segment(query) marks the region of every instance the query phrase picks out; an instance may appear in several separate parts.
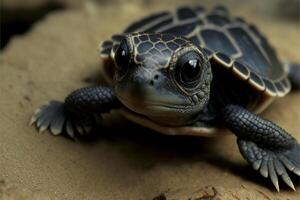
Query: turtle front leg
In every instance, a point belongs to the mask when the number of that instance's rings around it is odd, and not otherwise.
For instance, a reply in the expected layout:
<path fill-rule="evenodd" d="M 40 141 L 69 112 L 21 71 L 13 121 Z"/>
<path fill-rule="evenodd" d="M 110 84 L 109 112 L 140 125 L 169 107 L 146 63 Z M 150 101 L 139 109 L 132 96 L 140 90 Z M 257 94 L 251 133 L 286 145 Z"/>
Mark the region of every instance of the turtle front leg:
<path fill-rule="evenodd" d="M 254 114 L 239 106 L 229 105 L 222 110 L 219 118 L 223 124 L 233 132 L 237 137 L 237 142 L 242 155 L 255 170 L 259 170 L 260 174 L 265 177 L 269 177 L 276 188 L 279 192 L 278 176 L 280 176 L 286 184 L 295 190 L 293 183 L 288 174 L 287 171 L 292 172 L 300 177 L 300 147 L 298 142 L 284 130 L 275 124 Z"/>
<path fill-rule="evenodd" d="M 113 88 L 100 86 L 98 87 L 90 87 L 79 89 L 74 91 L 66 97 L 64 102 L 61 102 L 53 100 L 42 106 L 35 112 L 31 119 L 30 124 L 35 124 L 40 133 L 48 128 L 53 135 L 57 135 L 61 134 L 65 132 L 72 138 L 74 138 L 74 133 L 78 133 L 82 135 L 89 133 L 94 126 L 96 122 L 96 117 L 113 109 L 119 107 L 119 103 L 112 89 Z"/>

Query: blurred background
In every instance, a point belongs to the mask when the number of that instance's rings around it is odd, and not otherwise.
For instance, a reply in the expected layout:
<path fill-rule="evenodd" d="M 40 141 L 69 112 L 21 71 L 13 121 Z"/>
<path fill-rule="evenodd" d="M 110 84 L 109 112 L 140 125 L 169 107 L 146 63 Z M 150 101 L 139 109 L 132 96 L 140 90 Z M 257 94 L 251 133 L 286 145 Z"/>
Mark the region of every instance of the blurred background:
<path fill-rule="evenodd" d="M 17 35 L 23 34 L 30 30 L 31 26 L 33 25 L 50 13 L 60 11 L 67 9 L 78 9 L 82 7 L 100 7 L 112 5 L 119 7 L 123 5 L 138 5 L 142 8 L 157 7 L 158 9 L 160 4 L 173 6 L 174 5 L 183 4 L 184 2 L 195 3 L 206 5 L 225 4 L 232 10 L 236 9 L 238 10 L 242 8 L 246 8 L 248 12 L 252 10 L 254 15 L 261 15 L 268 18 L 274 18 L 274 20 L 287 21 L 299 23 L 300 17 L 300 0 L 253 0 L 249 1 L 229 0 L 222 1 L 214 0 L 196 0 L 192 1 L 168 0 L 163 1 L 157 0 L 129 0 L 125 1 L 121 0 L 25 0 L 1 0 L 0 10 L 1 14 L 1 43 L 0 48 L 2 51 L 9 42 L 11 38 Z M 147 13 L 146 8 L 145 13 L 146 15 Z"/>

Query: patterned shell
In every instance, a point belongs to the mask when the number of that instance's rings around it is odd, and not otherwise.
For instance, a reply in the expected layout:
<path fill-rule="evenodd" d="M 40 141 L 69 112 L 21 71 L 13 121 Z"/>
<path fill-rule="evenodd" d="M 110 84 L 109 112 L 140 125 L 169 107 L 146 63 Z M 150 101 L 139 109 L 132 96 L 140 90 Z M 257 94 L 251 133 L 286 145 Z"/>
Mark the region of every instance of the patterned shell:
<path fill-rule="evenodd" d="M 109 57 L 116 49 L 120 41 L 124 38 L 124 34 L 137 32 L 156 33 L 169 33 L 187 38 L 195 44 L 203 48 L 209 58 L 213 59 L 223 66 L 227 68 L 242 79 L 246 81 L 259 91 L 264 91 L 267 96 L 276 96 L 281 97 L 286 95 L 290 90 L 291 86 L 286 73 L 273 48 L 266 39 L 255 26 L 245 22 L 242 18 L 232 18 L 224 7 L 219 6 L 207 13 L 203 7 L 197 6 L 191 7 L 185 6 L 177 8 L 175 12 L 162 12 L 153 14 L 133 23 L 124 30 L 123 34 L 115 35 L 109 40 L 102 43 L 100 47 L 100 53 L 102 57 Z"/>

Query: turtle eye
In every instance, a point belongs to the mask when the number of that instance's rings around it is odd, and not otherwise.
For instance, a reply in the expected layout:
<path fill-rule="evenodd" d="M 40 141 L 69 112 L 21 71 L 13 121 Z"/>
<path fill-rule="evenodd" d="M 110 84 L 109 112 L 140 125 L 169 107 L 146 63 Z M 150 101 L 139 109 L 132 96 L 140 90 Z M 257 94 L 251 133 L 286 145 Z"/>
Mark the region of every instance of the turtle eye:
<path fill-rule="evenodd" d="M 126 45 L 126 41 L 122 41 L 119 46 L 115 54 L 115 58 L 116 68 L 120 71 L 124 73 L 128 70 L 129 61 L 130 61 L 129 49 L 127 43 Z"/>
<path fill-rule="evenodd" d="M 201 74 L 201 68 L 198 60 L 197 59 L 193 59 L 184 63 L 182 67 L 181 68 L 181 77 L 184 82 L 188 83 L 193 82 L 199 79 Z"/>
<path fill-rule="evenodd" d="M 202 71 L 201 61 L 199 56 L 198 54 L 194 52 L 190 52 L 190 53 L 185 54 L 179 58 L 178 62 L 177 63 L 177 78 L 179 82 L 183 85 L 188 87 L 192 87 L 199 82 L 201 77 Z"/>

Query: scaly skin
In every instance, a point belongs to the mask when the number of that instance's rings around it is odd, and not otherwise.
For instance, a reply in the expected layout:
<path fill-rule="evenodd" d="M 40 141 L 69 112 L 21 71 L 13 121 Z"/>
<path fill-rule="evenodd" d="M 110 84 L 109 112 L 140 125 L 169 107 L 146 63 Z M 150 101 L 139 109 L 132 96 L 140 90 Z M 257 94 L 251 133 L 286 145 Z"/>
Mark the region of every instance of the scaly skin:
<path fill-rule="evenodd" d="M 229 105 L 223 109 L 219 117 L 222 123 L 228 128 L 237 136 L 237 140 L 240 151 L 243 156 L 255 170 L 259 170 L 261 175 L 267 178 L 269 176 L 277 191 L 279 191 L 278 176 L 281 176 L 284 182 L 294 190 L 296 190 L 287 172 L 287 169 L 300 177 L 300 146 L 296 140 L 284 130 L 275 124 L 259 116 L 254 114 L 239 106 Z"/>
<path fill-rule="evenodd" d="M 81 135 L 89 134 L 95 125 L 96 120 L 96 116 L 101 116 L 101 114 L 109 112 L 110 110 L 118 108 L 120 105 L 111 87 L 97 86 L 99 87 L 90 87 L 79 89 L 74 91 L 66 97 L 65 102 L 54 101 L 50 101 L 47 105 L 42 106 L 31 119 L 31 124 L 35 123 L 40 132 L 48 128 L 55 135 L 66 133 L 69 137 L 74 138 L 74 134 L 78 133 Z"/>
<path fill-rule="evenodd" d="M 217 62 L 216 57 L 213 63 L 209 58 L 205 50 L 192 43 L 186 38 L 168 34 L 157 34 L 137 33 L 127 35 L 115 52 L 113 57 L 115 64 L 114 88 L 101 86 L 84 88 L 75 91 L 68 95 L 64 102 L 52 101 L 47 105 L 41 107 L 32 118 L 31 123 L 35 123 L 41 132 L 48 128 L 55 136 L 65 132 L 72 138 L 77 133 L 82 135 L 90 132 L 95 125 L 96 117 L 113 109 L 117 109 L 122 106 L 146 117 L 156 123 L 170 126 L 189 125 L 199 120 L 207 118 L 211 124 L 218 122 L 217 126 L 221 124 L 230 129 L 237 137 L 240 151 L 246 160 L 265 177 L 269 177 L 279 192 L 278 176 L 282 177 L 283 181 L 293 189 L 295 188 L 286 170 L 300 176 L 300 148 L 298 142 L 284 130 L 275 124 L 252 113 L 241 106 L 226 102 L 220 106 L 221 110 L 216 119 L 207 112 L 201 112 L 209 107 L 209 103 L 215 101 L 213 93 L 222 92 L 222 88 L 218 89 L 211 87 L 211 82 L 217 73 L 213 74 L 211 65 Z M 219 55 L 219 60 L 226 63 L 225 55 L 216 54 L 212 57 Z M 291 83 L 300 82 L 296 76 L 290 76 L 294 77 Z M 228 56 L 227 67 L 231 67 L 231 60 Z M 294 72 L 299 73 L 299 68 L 293 68 Z M 200 113 L 207 116 L 200 117 Z M 233 84 L 232 89 L 236 89 Z"/>

